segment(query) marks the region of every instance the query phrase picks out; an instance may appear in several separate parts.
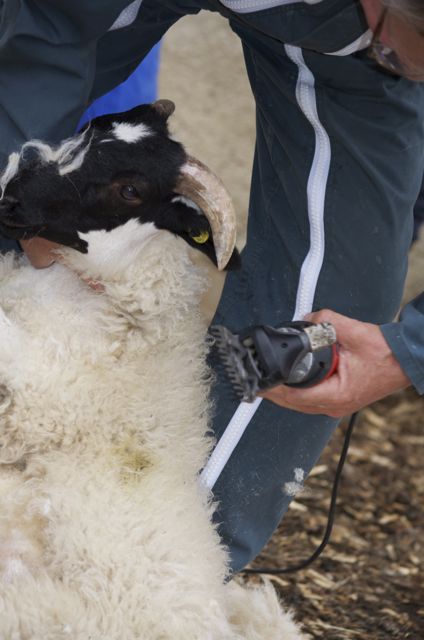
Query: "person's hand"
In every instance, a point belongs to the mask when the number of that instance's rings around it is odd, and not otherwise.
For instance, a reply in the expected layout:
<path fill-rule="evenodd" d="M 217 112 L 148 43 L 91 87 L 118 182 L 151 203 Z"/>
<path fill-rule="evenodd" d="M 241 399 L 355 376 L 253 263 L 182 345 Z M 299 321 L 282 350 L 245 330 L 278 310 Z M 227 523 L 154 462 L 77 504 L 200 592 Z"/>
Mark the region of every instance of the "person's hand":
<path fill-rule="evenodd" d="M 20 244 L 23 250 L 34 267 L 39 269 L 51 266 L 56 260 L 54 250 L 62 246 L 57 243 L 55 243 L 43 238 L 36 237 L 28 240 L 21 240 Z"/>
<path fill-rule="evenodd" d="M 351 414 L 367 405 L 411 384 L 408 378 L 393 355 L 378 325 L 357 321 L 329 310 L 323 310 L 309 315 L 304 319 L 313 322 L 331 322 L 335 328 L 339 345 L 339 363 L 337 372 L 320 384 L 306 389 L 298 389 L 285 386 L 279 386 L 259 395 L 272 401 L 281 406 L 301 412 L 315 414 L 323 414 L 335 417 L 340 417 Z"/>
<path fill-rule="evenodd" d="M 61 256 L 55 252 L 55 250 L 62 247 L 63 245 L 41 238 L 35 238 L 28 240 L 21 240 L 20 243 L 23 250 L 34 267 L 38 269 L 46 268 L 50 266 L 55 262 L 61 260 Z M 89 279 L 82 279 L 93 289 L 97 291 L 104 291 L 104 286 L 99 282 Z"/>

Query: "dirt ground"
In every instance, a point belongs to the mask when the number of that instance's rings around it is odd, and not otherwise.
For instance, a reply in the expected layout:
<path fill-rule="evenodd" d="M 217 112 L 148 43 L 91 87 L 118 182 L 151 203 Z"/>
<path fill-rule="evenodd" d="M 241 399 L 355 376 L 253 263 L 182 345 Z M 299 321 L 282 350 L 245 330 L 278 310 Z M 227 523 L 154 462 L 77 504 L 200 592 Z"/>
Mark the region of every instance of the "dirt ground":
<path fill-rule="evenodd" d="M 330 546 L 312 567 L 290 576 L 272 578 L 283 600 L 294 609 L 297 618 L 311 637 L 329 640 L 360 639 L 375 640 L 424 638 L 423 530 L 424 476 L 422 465 L 424 446 L 424 400 L 411 391 L 398 394 L 363 411 L 355 430 L 341 485 L 335 525 Z M 172 124 L 173 134 L 184 142 L 188 150 L 208 164 L 223 179 L 233 196 L 239 218 L 239 246 L 243 245 L 250 176 L 254 145 L 254 107 L 246 76 L 239 42 L 221 17 L 203 13 L 199 16 L 184 19 L 169 32 L 164 43 L 160 81 L 160 96 L 175 100 L 177 108 Z M 286 566 L 307 557 L 321 539 L 326 520 L 330 493 L 345 427 L 341 427 L 308 480 L 304 493 L 296 498 L 281 526 L 256 562 L 257 566 Z M 424 235 L 412 251 L 405 299 L 409 300 L 422 290 L 424 267 Z"/>

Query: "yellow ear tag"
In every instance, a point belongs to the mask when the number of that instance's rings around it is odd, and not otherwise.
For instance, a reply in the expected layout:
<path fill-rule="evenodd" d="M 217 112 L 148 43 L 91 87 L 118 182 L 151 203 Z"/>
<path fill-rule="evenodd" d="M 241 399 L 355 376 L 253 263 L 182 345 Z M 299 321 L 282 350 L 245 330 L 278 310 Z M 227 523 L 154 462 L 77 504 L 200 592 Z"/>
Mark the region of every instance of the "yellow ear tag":
<path fill-rule="evenodd" d="M 203 244 L 207 242 L 209 238 L 209 233 L 206 229 L 205 231 L 200 232 L 200 234 L 196 236 L 191 236 L 191 237 L 196 243 Z"/>

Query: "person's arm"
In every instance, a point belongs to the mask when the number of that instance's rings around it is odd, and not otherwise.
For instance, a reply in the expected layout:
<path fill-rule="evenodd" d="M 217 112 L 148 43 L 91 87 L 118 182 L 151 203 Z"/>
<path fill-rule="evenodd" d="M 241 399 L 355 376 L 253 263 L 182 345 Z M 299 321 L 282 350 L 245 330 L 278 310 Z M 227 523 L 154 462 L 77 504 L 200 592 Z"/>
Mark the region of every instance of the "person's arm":
<path fill-rule="evenodd" d="M 10 152 L 18 150 L 23 142 L 33 138 L 40 138 L 50 143 L 57 142 L 74 133 L 77 122 L 88 103 L 95 72 L 97 39 L 107 31 L 123 8 L 128 4 L 128 0 L 95 0 L 87 3 L 82 0 L 45 0 L 41 2 L 25 0 L 5 0 L 1 6 L 0 39 L 0 171 L 4 166 Z"/>
<path fill-rule="evenodd" d="M 338 417 L 349 415 L 367 405 L 396 391 L 414 384 L 420 394 L 424 392 L 424 314 L 418 310 L 419 299 L 424 304 L 424 295 L 404 309 L 401 322 L 381 326 L 357 321 L 329 310 L 324 310 L 308 315 L 306 319 L 316 322 L 329 321 L 334 325 L 340 347 L 338 370 L 331 378 L 314 387 L 307 389 L 297 389 L 284 386 L 280 386 L 260 395 L 282 406 L 305 413 L 322 414 Z"/>
<path fill-rule="evenodd" d="M 383 334 L 394 355 L 411 382 L 419 394 L 424 394 L 424 292 L 404 307 L 401 313 L 399 322 L 382 325 L 381 328 Z"/>

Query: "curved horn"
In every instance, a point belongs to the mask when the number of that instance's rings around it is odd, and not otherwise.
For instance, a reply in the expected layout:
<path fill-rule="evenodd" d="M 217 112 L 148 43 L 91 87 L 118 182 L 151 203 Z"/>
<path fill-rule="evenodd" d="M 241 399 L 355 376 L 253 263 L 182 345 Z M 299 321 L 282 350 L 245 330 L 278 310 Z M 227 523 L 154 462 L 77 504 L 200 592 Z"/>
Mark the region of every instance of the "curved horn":
<path fill-rule="evenodd" d="M 207 218 L 211 227 L 218 267 L 221 270 L 225 268 L 234 250 L 236 238 L 236 217 L 231 198 L 220 179 L 209 169 L 198 160 L 188 155 L 186 163 L 181 168 L 175 191 L 191 200 L 200 208 Z"/>

